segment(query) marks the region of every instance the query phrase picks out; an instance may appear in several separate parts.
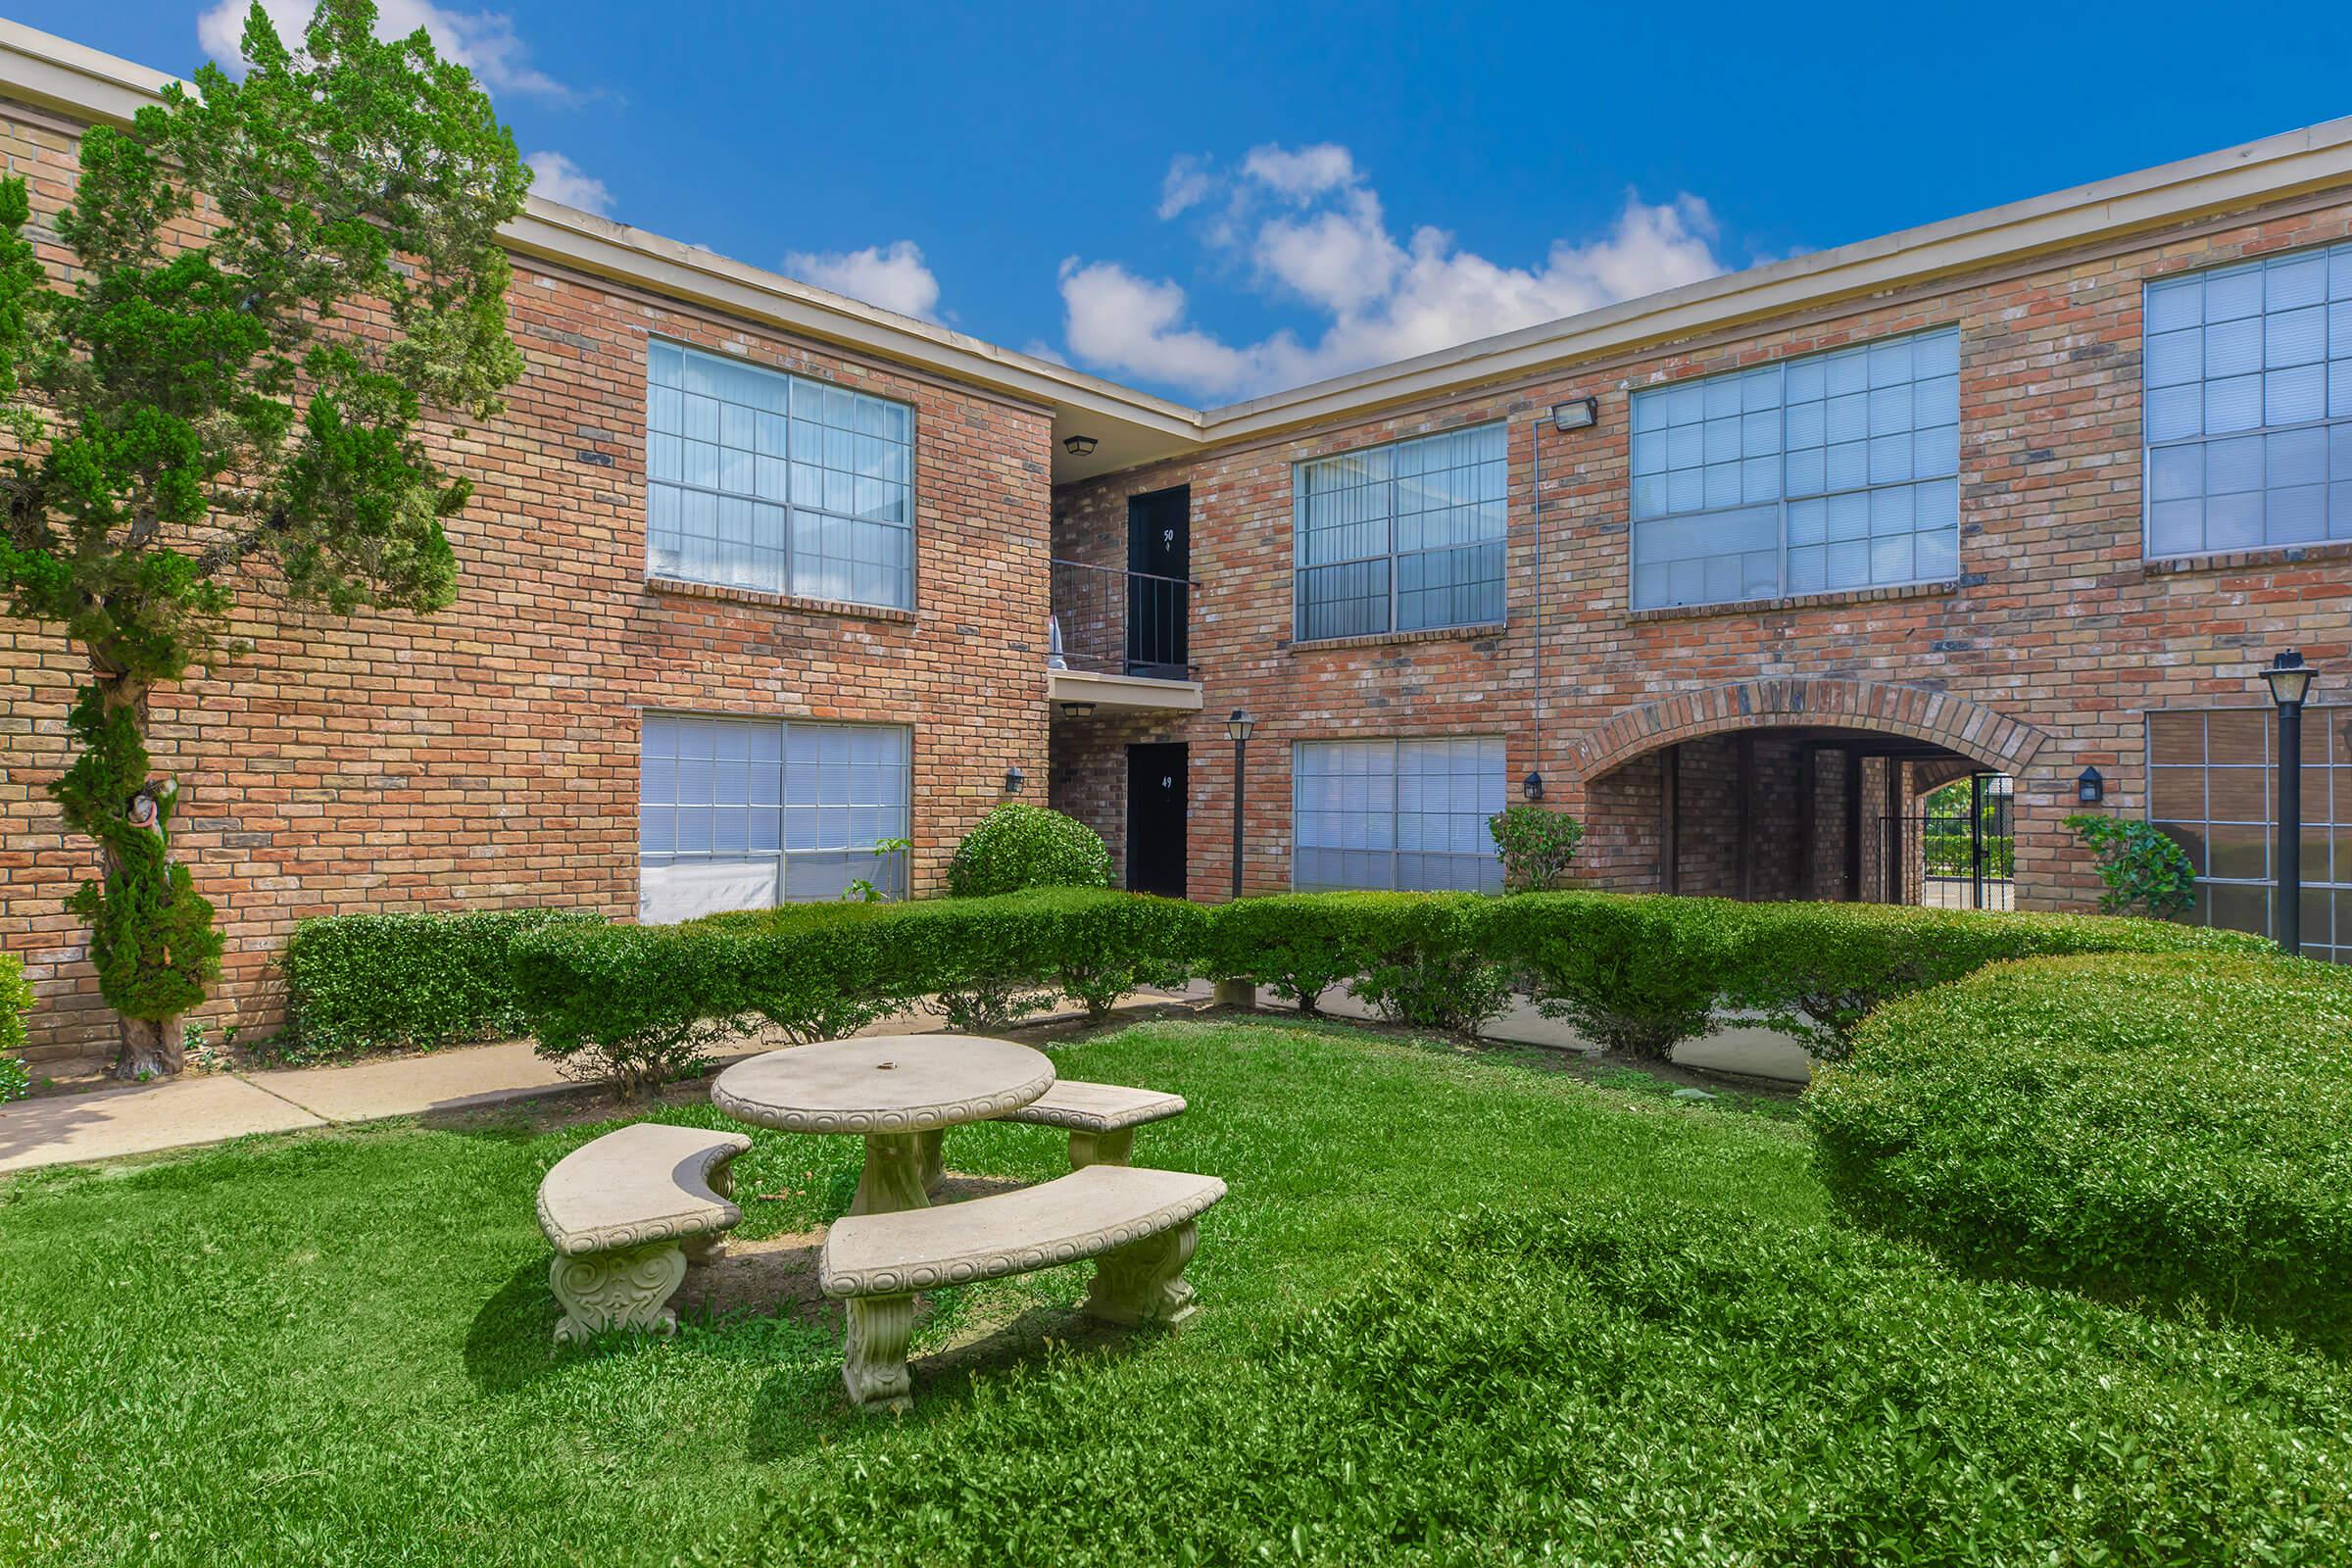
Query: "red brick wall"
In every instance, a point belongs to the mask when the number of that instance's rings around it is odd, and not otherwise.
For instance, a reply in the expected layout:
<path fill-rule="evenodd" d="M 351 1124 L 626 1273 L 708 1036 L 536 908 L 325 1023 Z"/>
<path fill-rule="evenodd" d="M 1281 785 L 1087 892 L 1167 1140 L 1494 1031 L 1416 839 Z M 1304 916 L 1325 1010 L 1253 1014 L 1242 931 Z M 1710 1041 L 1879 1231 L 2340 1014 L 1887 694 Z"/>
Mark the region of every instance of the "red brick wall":
<path fill-rule="evenodd" d="M 2288 643 L 2339 669 L 2352 655 L 2352 543 L 2174 564 L 2141 559 L 2140 287 L 2146 278 L 2352 235 L 2352 201 L 2341 191 L 2240 215 L 1701 339 L 1091 481 L 1056 495 L 1066 539 L 1123 529 L 1127 495 L 1191 482 L 1195 572 L 1204 585 L 1192 626 L 1207 706 L 1193 727 L 1198 789 L 1213 822 L 1230 808 L 1219 747 L 1204 745 L 1235 706 L 1259 714 L 1250 799 L 1251 887 L 1288 885 L 1288 742 L 1337 734 L 1504 733 L 1512 780 L 1540 768 L 1551 802 L 1591 818 L 1586 874 L 1606 886 L 1657 885 L 1656 780 L 1580 778 L 1572 747 L 1615 714 L 1664 694 L 1780 676 L 1857 678 L 1959 696 L 2049 735 L 2016 786 L 2020 905 L 2089 907 L 2098 884 L 2061 819 L 2073 809 L 2072 779 L 2088 763 L 2108 777 L 2108 810 L 2143 813 L 2142 713 L 2155 708 L 2259 703 L 2254 666 Z M 1628 612 L 1629 397 L 1636 388 L 1946 323 L 1961 329 L 1961 579 L 1951 587 L 1877 591 L 1712 610 Z M 1494 419 L 1509 420 L 1508 621 L 1502 633 L 1292 647 L 1291 464 L 1336 451 Z M 1548 407 L 1588 395 L 1599 400 L 1598 427 L 1563 435 L 1549 429 Z M 1195 885 L 1223 887 L 1223 833 L 1194 834 Z M 1535 528 L 1537 444 L 1541 443 L 1543 528 Z M 1881 795 L 1865 791 L 1865 825 L 1876 822 Z"/>
<path fill-rule="evenodd" d="M 472 504 L 449 525 L 462 575 L 458 604 L 434 617 L 290 612 L 249 588 L 240 628 L 257 646 L 232 667 L 157 696 L 154 753 L 184 781 L 176 848 L 218 907 L 227 941 L 226 974 L 207 1016 L 269 1028 L 279 1016 L 269 965 L 297 918 L 339 911 L 565 905 L 631 916 L 636 899 L 638 726 L 643 708 L 911 725 L 914 887 L 936 889 L 956 840 L 1001 794 L 1008 764 L 1041 778 L 1048 766 L 1043 678 L 1051 438 L 1047 413 L 517 260 L 510 317 L 530 367 L 500 420 L 442 440 L 445 460 L 477 480 Z M 913 613 L 828 611 L 720 589 L 678 593 L 645 583 L 644 428 L 646 342 L 655 333 L 912 403 L 916 411 L 917 601 Z M 24 956 L 38 996 L 31 1056 L 47 1062 L 112 1047 L 78 926 L 58 905 L 95 864 L 87 846 L 64 836 L 45 789 L 68 760 L 62 720 L 81 665 L 45 630 L 0 618 L 0 945 Z M 65 197 L 73 138 L 26 116 L 0 115 L 0 145 L 46 212 Z"/>

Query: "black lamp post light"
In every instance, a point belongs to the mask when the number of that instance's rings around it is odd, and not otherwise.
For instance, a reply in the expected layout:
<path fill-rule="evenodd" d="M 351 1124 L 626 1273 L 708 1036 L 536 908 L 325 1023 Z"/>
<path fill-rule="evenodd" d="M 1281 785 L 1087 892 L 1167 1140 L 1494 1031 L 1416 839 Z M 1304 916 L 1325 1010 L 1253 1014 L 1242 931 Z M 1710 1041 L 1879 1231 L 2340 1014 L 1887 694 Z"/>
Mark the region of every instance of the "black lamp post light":
<path fill-rule="evenodd" d="M 2278 710 L 2278 833 L 2276 882 L 2278 902 L 2277 928 L 2278 945 L 2291 955 L 2300 954 L 2301 875 L 2301 726 L 2303 707 L 2319 671 L 2291 648 L 2276 656 L 2271 665 L 2262 671 Z"/>
<path fill-rule="evenodd" d="M 1246 767 L 1246 749 L 1256 720 L 1245 710 L 1236 709 L 1230 715 L 1226 726 L 1228 735 L 1234 743 L 1234 794 L 1232 827 L 1232 861 L 1231 896 L 1237 900 L 1242 896 L 1244 867 L 1244 822 Z"/>

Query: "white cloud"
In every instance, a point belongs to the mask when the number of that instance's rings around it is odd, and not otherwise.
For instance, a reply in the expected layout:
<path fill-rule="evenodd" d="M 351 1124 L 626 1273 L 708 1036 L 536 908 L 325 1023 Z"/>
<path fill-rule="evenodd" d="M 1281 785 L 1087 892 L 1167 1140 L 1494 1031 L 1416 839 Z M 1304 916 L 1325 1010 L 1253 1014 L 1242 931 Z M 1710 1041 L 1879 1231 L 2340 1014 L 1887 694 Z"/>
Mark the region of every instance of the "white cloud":
<path fill-rule="evenodd" d="M 423 27 L 441 58 L 466 66 L 487 88 L 560 99 L 573 98 L 572 90 L 528 64 L 527 51 L 510 17 L 496 12 L 452 12 L 425 0 L 379 0 L 376 35 L 387 39 L 407 36 Z M 232 71 L 242 64 L 241 39 L 251 0 L 220 0 L 198 18 L 199 45 L 214 59 Z M 316 9 L 315 0 L 261 0 L 281 40 L 297 52 Z"/>
<path fill-rule="evenodd" d="M 1163 217 L 1216 204 L 1201 232 L 1210 253 L 1241 264 L 1253 292 L 1304 305 L 1323 319 L 1313 342 L 1286 330 L 1251 343 L 1230 344 L 1188 320 L 1189 297 L 1176 281 L 1139 276 L 1116 262 L 1065 261 L 1059 273 L 1068 344 L 1077 358 L 1120 374 L 1168 383 L 1206 397 L 1243 397 L 1428 352 L 1693 281 L 1723 270 L 1715 250 L 1716 226 L 1703 201 L 1686 194 L 1653 206 L 1632 195 L 1606 231 L 1581 241 L 1555 238 L 1539 264 L 1511 268 L 1460 248 L 1450 232 L 1425 225 L 1401 238 L 1391 228 L 1379 198 L 1344 146 L 1324 144 L 1302 148 L 1258 147 L 1247 155 L 1239 174 L 1219 180 L 1200 161 L 1179 159 L 1171 166 L 1160 203 Z"/>
<path fill-rule="evenodd" d="M 1342 145 L 1325 143 L 1293 150 L 1269 144 L 1251 150 L 1245 159 L 1243 176 L 1293 202 L 1306 202 L 1327 191 L 1356 183 L 1357 175 L 1350 151 Z"/>
<path fill-rule="evenodd" d="M 1206 159 L 1188 154 L 1180 154 L 1173 159 L 1163 177 L 1161 195 L 1155 214 L 1162 220 L 1173 219 L 1207 199 L 1215 190 L 1215 181 Z"/>
<path fill-rule="evenodd" d="M 614 199 L 602 181 L 588 174 L 564 155 L 551 150 L 529 154 L 523 161 L 533 173 L 532 193 L 597 215 L 610 215 Z"/>
<path fill-rule="evenodd" d="M 910 240 L 899 240 L 885 247 L 875 245 L 845 253 L 791 253 L 785 260 L 785 270 L 808 282 L 902 315 L 935 320 L 941 290 L 937 279 L 924 261 L 920 248 Z"/>

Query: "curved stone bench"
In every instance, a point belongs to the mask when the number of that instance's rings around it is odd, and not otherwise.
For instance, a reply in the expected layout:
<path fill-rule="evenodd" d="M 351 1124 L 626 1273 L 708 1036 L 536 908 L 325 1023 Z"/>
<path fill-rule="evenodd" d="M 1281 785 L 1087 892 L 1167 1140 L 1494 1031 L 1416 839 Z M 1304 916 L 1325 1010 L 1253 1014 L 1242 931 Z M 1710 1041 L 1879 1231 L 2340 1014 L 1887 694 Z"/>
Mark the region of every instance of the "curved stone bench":
<path fill-rule="evenodd" d="M 1066 1129 L 1069 1133 L 1069 1158 L 1073 1171 L 1095 1164 L 1128 1165 L 1136 1127 L 1178 1116 L 1187 1109 L 1187 1102 L 1176 1094 L 1105 1084 L 1058 1079 L 1043 1097 L 1004 1116 L 1004 1120 Z"/>
<path fill-rule="evenodd" d="M 683 1279 L 688 1262 L 707 1263 L 723 1252 L 725 1233 L 741 1221 L 741 1210 L 731 1201 L 731 1161 L 752 1145 L 744 1134 L 644 1122 L 606 1134 L 568 1153 L 550 1170 L 538 1189 L 537 1218 L 558 1254 L 550 1270 L 551 1286 L 565 1314 L 554 1331 L 558 1342 L 575 1341 L 612 1328 L 672 1332 L 677 1318 L 667 1302 Z"/>
<path fill-rule="evenodd" d="M 1095 1163 L 1038 1186 L 948 1205 L 843 1218 L 828 1233 L 818 1270 L 824 1295 L 848 1300 L 848 1340 L 843 1376 L 853 1403 L 863 1409 L 906 1409 L 910 1402 L 906 1353 L 918 1291 L 1009 1276 L 1090 1258 L 1100 1259 L 1082 1311 L 1112 1324 L 1179 1326 L 1196 1314 L 1192 1288 L 1180 1278 L 1197 1246 L 1197 1217 L 1226 1195 L 1225 1183 L 1210 1176 Z"/>

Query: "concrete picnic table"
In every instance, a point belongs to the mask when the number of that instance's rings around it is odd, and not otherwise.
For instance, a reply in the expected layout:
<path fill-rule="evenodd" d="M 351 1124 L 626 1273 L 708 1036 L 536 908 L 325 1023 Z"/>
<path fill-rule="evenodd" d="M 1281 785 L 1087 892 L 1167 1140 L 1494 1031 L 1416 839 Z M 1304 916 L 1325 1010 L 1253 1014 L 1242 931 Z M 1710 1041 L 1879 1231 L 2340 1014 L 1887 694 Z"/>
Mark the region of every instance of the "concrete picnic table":
<path fill-rule="evenodd" d="M 944 1129 L 999 1117 L 1031 1104 L 1055 1084 L 1054 1067 L 1041 1052 L 1015 1043 L 981 1037 L 946 1034 L 854 1039 L 787 1048 L 739 1062 L 718 1074 L 710 1095 L 712 1105 L 746 1123 L 786 1131 L 865 1137 L 865 1160 L 850 1214 L 867 1215 L 929 1207 L 928 1189 L 940 1175 L 940 1145 Z"/>

